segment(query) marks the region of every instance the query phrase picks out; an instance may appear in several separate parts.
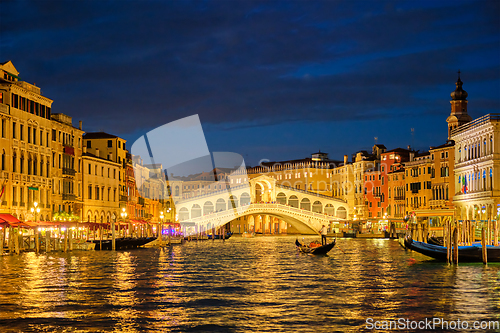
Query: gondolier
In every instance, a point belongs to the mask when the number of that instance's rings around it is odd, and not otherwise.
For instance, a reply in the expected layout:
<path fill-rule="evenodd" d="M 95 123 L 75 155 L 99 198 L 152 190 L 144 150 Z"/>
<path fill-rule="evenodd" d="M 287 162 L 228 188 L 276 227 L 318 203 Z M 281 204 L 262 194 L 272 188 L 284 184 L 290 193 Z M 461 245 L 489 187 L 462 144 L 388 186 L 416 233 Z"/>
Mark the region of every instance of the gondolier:
<path fill-rule="evenodd" d="M 321 235 L 322 245 L 328 244 L 327 243 L 327 237 L 326 239 L 327 233 L 327 229 L 325 225 L 323 225 L 321 229 L 319 231 Z"/>

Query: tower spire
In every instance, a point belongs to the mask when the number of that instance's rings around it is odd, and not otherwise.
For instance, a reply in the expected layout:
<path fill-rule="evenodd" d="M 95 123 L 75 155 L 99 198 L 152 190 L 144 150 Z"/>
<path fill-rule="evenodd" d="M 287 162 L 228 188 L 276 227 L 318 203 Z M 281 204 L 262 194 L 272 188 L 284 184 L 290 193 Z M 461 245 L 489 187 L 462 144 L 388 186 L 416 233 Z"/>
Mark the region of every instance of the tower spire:
<path fill-rule="evenodd" d="M 450 95 L 452 100 L 450 101 L 451 105 L 451 112 L 450 116 L 446 120 L 448 124 L 448 139 L 451 139 L 451 132 L 456 128 L 472 120 L 471 116 L 467 112 L 467 102 L 468 93 L 462 88 L 463 84 L 460 77 L 461 72 L 462 71 L 458 70 L 458 78 L 456 82 L 456 89 Z"/>

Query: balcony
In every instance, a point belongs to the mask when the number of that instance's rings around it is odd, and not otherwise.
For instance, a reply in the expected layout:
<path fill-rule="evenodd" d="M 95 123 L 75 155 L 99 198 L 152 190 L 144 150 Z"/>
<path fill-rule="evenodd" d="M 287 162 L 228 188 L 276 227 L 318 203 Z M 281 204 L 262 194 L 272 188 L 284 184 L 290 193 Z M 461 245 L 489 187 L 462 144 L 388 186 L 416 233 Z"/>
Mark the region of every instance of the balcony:
<path fill-rule="evenodd" d="M 429 205 L 432 207 L 444 207 L 446 204 L 447 200 L 438 200 L 434 199 L 429 201 Z"/>
<path fill-rule="evenodd" d="M 63 193 L 62 195 L 63 201 L 75 201 L 76 199 L 76 195 L 67 193 Z"/>
<path fill-rule="evenodd" d="M 73 176 L 77 173 L 76 172 L 74 169 L 68 168 L 63 168 L 62 171 L 63 171 L 63 175 L 68 175 Z"/>
<path fill-rule="evenodd" d="M 138 200 L 138 204 L 144 206 L 144 198 L 143 197 L 139 197 Z"/>
<path fill-rule="evenodd" d="M 403 201 L 405 200 L 405 196 L 397 196 L 393 198 L 395 199 L 393 200 L 398 201 Z"/>
<path fill-rule="evenodd" d="M 491 191 L 485 191 L 469 192 L 465 194 L 460 193 L 460 192 L 455 195 L 453 199 L 455 201 L 463 201 L 475 199 L 488 199 L 492 197 L 493 195 L 493 191 L 489 190 Z"/>
<path fill-rule="evenodd" d="M 125 195 L 119 195 L 119 201 L 122 202 L 126 202 L 128 201 L 128 197 Z"/>
<path fill-rule="evenodd" d="M 0 112 L 7 114 L 9 114 L 9 110 L 8 106 L 4 104 L 0 104 Z"/>

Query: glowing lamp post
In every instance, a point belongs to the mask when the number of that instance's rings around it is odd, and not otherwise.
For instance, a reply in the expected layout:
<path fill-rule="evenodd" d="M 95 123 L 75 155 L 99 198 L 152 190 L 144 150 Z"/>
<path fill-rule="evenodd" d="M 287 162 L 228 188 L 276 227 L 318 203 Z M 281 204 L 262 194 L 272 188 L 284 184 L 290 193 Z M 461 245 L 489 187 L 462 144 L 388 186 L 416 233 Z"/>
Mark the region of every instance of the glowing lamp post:
<path fill-rule="evenodd" d="M 125 220 L 127 216 L 126 209 L 124 208 L 122 208 L 122 212 L 120 214 L 122 218 L 123 222 L 124 224 L 125 222 Z M 130 231 L 129 232 L 130 234 Z"/>
<path fill-rule="evenodd" d="M 34 207 L 31 208 L 32 215 L 33 213 L 34 215 L 34 222 L 38 221 L 37 220 L 37 215 L 40 211 L 40 207 L 39 209 L 38 204 L 39 203 L 35 202 L 33 203 Z"/>

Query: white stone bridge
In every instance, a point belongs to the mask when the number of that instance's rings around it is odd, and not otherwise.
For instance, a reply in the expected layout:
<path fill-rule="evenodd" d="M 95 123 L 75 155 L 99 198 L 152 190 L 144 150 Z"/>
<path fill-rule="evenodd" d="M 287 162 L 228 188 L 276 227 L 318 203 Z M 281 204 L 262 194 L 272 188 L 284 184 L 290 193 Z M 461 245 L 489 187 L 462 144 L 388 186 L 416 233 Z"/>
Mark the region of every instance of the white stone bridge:
<path fill-rule="evenodd" d="M 250 215 L 254 217 L 253 221 L 264 220 L 271 218 L 275 218 L 291 225 L 301 233 L 306 234 L 316 234 L 322 225 L 328 225 L 334 221 L 344 221 L 348 213 L 348 204 L 342 200 L 323 195 L 279 185 L 274 178 L 262 175 L 249 180 L 249 184 L 242 185 L 225 190 L 210 193 L 192 198 L 179 200 L 175 204 L 179 220 L 186 234 L 198 233 L 219 227 L 237 218 Z"/>

